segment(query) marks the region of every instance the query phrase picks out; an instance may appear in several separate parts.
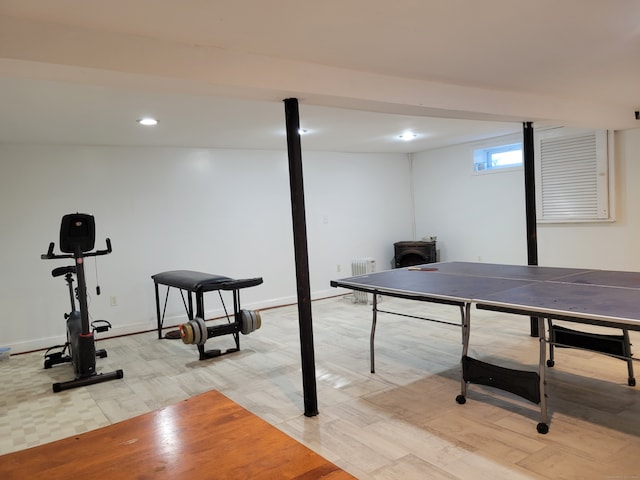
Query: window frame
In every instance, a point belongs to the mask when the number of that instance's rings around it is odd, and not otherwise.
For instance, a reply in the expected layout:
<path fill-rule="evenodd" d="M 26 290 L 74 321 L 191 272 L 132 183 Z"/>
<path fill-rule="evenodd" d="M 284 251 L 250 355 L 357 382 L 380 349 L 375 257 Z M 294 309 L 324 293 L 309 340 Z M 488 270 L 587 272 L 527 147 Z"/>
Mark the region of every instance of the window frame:
<path fill-rule="evenodd" d="M 506 136 L 496 137 L 487 141 L 475 143 L 472 146 L 471 157 L 472 155 L 472 169 L 474 175 L 482 175 L 517 171 L 523 169 L 523 142 L 522 135 L 516 134 Z M 478 155 L 485 157 L 490 154 L 514 151 L 516 145 L 522 154 L 520 164 L 515 164 L 490 168 L 486 168 L 479 170 L 475 167 L 479 162 L 476 161 Z"/>

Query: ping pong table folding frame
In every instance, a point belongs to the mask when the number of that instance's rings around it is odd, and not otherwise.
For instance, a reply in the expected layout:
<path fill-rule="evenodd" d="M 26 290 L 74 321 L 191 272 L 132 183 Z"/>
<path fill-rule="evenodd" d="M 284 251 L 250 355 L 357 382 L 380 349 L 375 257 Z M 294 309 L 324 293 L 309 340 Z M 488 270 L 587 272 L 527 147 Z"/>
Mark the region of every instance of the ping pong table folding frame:
<path fill-rule="evenodd" d="M 461 392 L 455 399 L 460 404 L 465 404 L 468 383 L 482 384 L 512 393 L 540 406 L 541 418 L 536 431 L 545 435 L 549 428 L 545 369 L 554 365 L 552 348 L 556 346 L 591 350 L 624 360 L 628 367 L 628 384 L 634 387 L 633 364 L 628 330 L 640 330 L 640 274 L 546 267 L 531 267 L 460 262 L 447 262 L 392 270 L 331 281 L 331 286 L 372 293 L 372 324 L 370 336 L 370 359 L 371 373 L 375 373 L 374 340 L 379 312 L 458 326 L 462 329 Z M 468 354 L 470 339 L 471 309 L 474 304 L 479 309 L 529 316 L 537 319 L 539 336 L 539 372 L 510 369 L 471 358 Z M 606 309 L 614 304 L 601 296 L 593 300 L 602 302 L 594 312 L 584 311 L 570 307 L 558 308 L 552 295 L 559 287 L 568 289 L 569 302 L 591 295 L 588 275 L 596 273 L 627 275 L 627 281 L 635 288 L 625 288 L 624 282 L 601 295 L 613 296 L 612 302 L 624 302 L 626 310 L 622 316 L 609 315 Z M 457 306 L 461 313 L 461 323 L 456 323 L 378 309 L 378 296 L 384 296 Z M 580 324 L 588 324 L 623 330 L 622 336 L 596 335 L 586 345 L 581 339 L 584 333 L 553 325 L 553 319 Z M 428 276 L 429 288 L 416 287 L 408 277 L 409 271 L 438 272 L 442 275 Z M 535 304 L 525 299 L 533 293 L 548 298 L 547 303 Z M 547 361 L 547 345 L 552 356 Z M 496 275 L 487 279 L 483 275 Z M 620 347 L 611 347 L 612 342 Z"/>

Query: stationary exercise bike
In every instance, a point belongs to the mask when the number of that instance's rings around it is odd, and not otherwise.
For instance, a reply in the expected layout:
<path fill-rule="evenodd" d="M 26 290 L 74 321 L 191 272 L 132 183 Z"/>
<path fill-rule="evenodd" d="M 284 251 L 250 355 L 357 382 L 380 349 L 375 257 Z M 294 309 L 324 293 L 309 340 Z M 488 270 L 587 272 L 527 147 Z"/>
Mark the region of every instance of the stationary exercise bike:
<path fill-rule="evenodd" d="M 71 307 L 70 313 L 65 313 L 64 316 L 67 321 L 67 342 L 63 345 L 51 347 L 45 352 L 44 368 L 47 369 L 59 364 L 67 363 L 71 363 L 75 366 L 80 364 L 78 357 L 78 348 L 72 349 L 70 338 L 79 338 L 81 331 L 81 314 L 76 308 L 75 299 L 77 295 L 77 289 L 73 289 L 74 277 L 76 270 L 76 266 L 66 266 L 55 268 L 52 272 L 53 278 L 63 276 L 68 288 Z M 96 320 L 91 323 L 91 328 L 93 333 L 100 332 L 106 332 L 111 328 L 111 324 L 105 320 Z M 107 358 L 107 353 L 105 349 L 100 349 L 95 352 L 97 358 Z"/>
<path fill-rule="evenodd" d="M 96 369 L 96 357 L 103 358 L 107 356 L 106 350 L 96 350 L 94 333 L 107 331 L 112 325 L 102 319 L 89 324 L 86 282 L 84 268 L 84 258 L 106 255 L 112 252 L 110 239 L 106 239 L 107 249 L 93 251 L 95 240 L 95 221 L 92 215 L 76 213 L 63 216 L 60 231 L 60 249 L 64 254 L 54 254 L 54 242 L 50 243 L 48 253 L 41 255 L 41 259 L 75 259 L 75 265 L 55 268 L 52 272 L 53 277 L 64 276 L 68 287 L 71 307 L 70 313 L 65 315 L 66 320 L 67 342 L 62 347 L 53 347 L 46 352 L 44 366 L 45 370 L 57 364 L 70 363 L 74 366 L 75 380 L 53 384 L 53 391 L 57 392 L 82 386 L 123 378 L 123 371 L 119 369 L 113 372 L 97 374 Z M 77 288 L 73 288 L 74 274 L 77 279 Z M 79 300 L 79 310 L 76 309 L 75 299 Z M 50 352 L 55 348 L 63 348 L 59 352 Z"/>

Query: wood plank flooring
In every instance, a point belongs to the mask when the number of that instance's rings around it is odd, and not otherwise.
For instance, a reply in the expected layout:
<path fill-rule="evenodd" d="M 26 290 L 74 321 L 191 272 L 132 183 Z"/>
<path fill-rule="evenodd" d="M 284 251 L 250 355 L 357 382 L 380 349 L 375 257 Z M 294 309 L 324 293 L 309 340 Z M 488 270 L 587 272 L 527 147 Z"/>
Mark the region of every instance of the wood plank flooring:
<path fill-rule="evenodd" d="M 76 436 L 0 457 L 0 477 L 6 480 L 32 478 L 115 478 L 153 478 L 184 479 L 205 478 L 228 479 L 308 479 L 345 480 L 355 478 L 216 391 L 211 391 L 149 413 Z"/>
<path fill-rule="evenodd" d="M 125 370 L 125 379 L 53 394 L 50 383 L 71 378 L 70 366 L 58 366 L 48 370 L 42 369 L 42 353 L 19 355 L 0 363 L 0 453 L 4 454 L 69 437 L 158 409 L 215 389 L 359 479 L 589 479 L 640 478 L 640 387 L 628 387 L 625 362 L 586 351 L 557 349 L 555 367 L 547 369 L 550 427 L 548 435 L 538 435 L 539 407 L 514 396 L 471 384 L 465 406 L 454 402 L 460 390 L 461 329 L 380 313 L 376 338 L 376 374 L 370 374 L 368 350 L 371 306 L 353 303 L 348 296 L 313 302 L 313 313 L 319 416 L 304 417 L 297 306 L 262 311 L 262 329 L 241 338 L 241 352 L 199 362 L 196 349 L 177 340 L 158 340 L 153 332 L 98 342 L 109 354 L 108 358 L 98 360 L 99 371 Z M 538 340 L 529 336 L 529 318 L 473 309 L 472 314 L 470 356 L 509 367 L 537 369 Z M 459 322 L 458 308 L 383 298 L 384 308 Z M 207 341 L 207 348 L 225 349 L 233 346 L 232 338 L 220 337 Z M 632 350 L 640 350 L 640 335 L 631 332 Z"/>

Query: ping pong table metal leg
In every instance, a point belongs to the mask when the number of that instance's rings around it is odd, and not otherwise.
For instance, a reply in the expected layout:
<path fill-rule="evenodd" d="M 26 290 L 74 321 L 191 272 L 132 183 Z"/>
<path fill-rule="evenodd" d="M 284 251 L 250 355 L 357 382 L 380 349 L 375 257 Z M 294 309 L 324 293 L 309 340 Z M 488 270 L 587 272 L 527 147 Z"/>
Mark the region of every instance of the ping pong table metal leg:
<path fill-rule="evenodd" d="M 540 349 L 539 360 L 539 385 L 540 397 L 541 421 L 537 426 L 537 431 L 542 434 L 548 433 L 549 427 L 549 423 L 547 407 L 546 384 L 545 376 L 546 364 L 546 356 L 547 334 L 545 328 L 545 318 L 539 316 L 538 321 L 538 328 Z"/>
<path fill-rule="evenodd" d="M 372 303 L 372 324 L 370 336 L 370 369 L 371 373 L 375 373 L 374 342 L 376 325 L 377 321 L 377 295 L 374 291 Z"/>
<path fill-rule="evenodd" d="M 625 353 L 628 370 L 628 386 L 636 386 L 636 381 L 634 375 L 633 367 L 633 363 L 629 333 L 627 329 L 623 329 L 624 355 Z"/>
<path fill-rule="evenodd" d="M 547 319 L 548 323 L 549 335 L 549 358 L 546 364 L 548 367 L 552 367 L 555 365 L 554 352 L 554 344 L 555 340 L 553 323 L 551 318 Z"/>
<path fill-rule="evenodd" d="M 462 355 L 465 356 L 468 354 L 469 341 L 470 337 L 470 319 L 471 303 L 465 303 L 464 307 L 461 306 L 461 318 L 462 334 L 463 348 Z"/>
<path fill-rule="evenodd" d="M 470 321 L 471 303 L 467 302 L 464 306 L 460 306 L 461 313 L 462 341 L 463 346 L 462 351 L 461 363 L 468 353 L 469 342 L 470 338 Z M 461 374 L 461 393 L 456 398 L 456 402 L 463 405 L 466 401 L 467 381 L 466 383 L 463 367 Z"/>

